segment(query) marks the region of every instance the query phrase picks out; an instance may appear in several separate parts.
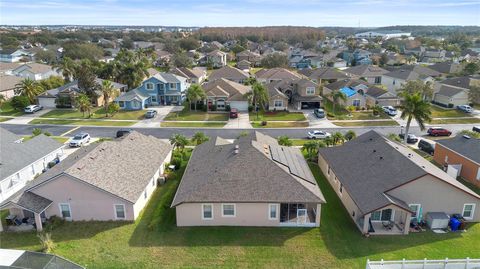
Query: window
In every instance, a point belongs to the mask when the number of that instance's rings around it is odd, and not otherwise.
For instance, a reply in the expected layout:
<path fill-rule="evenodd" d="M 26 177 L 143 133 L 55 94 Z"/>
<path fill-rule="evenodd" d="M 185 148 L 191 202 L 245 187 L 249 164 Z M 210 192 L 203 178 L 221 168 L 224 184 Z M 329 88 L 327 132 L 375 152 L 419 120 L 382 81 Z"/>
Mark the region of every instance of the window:
<path fill-rule="evenodd" d="M 170 88 L 172 89 L 176 89 L 177 88 L 177 84 L 175 83 L 170 83 Z"/>
<path fill-rule="evenodd" d="M 396 81 L 394 79 L 392 83 L 394 86 L 396 83 Z"/>
<path fill-rule="evenodd" d="M 283 101 L 281 100 L 275 100 L 274 103 L 274 107 L 283 107 Z"/>
<path fill-rule="evenodd" d="M 448 155 L 446 155 L 444 161 L 446 163 L 448 163 Z"/>
<path fill-rule="evenodd" d="M 374 221 L 380 221 L 381 217 L 381 211 L 376 211 L 372 213 L 371 216 L 371 220 Z"/>
<path fill-rule="evenodd" d="M 176 102 L 178 100 L 178 96 L 171 96 L 170 99 L 172 102 Z"/>
<path fill-rule="evenodd" d="M 154 84 L 152 83 L 146 83 L 146 89 L 149 90 L 154 90 Z"/>
<path fill-rule="evenodd" d="M 211 204 L 203 204 L 202 207 L 202 219 L 205 220 L 209 220 L 213 219 L 213 205 Z"/>
<path fill-rule="evenodd" d="M 124 106 L 125 108 L 125 102 L 123 101 L 119 101 L 118 103 L 119 107 L 123 108 Z"/>
<path fill-rule="evenodd" d="M 375 82 L 373 83 L 377 84 L 380 84 L 381 82 L 381 77 L 375 77 Z"/>
<path fill-rule="evenodd" d="M 462 215 L 466 220 L 472 220 L 474 215 L 475 208 L 475 204 L 464 204 L 463 208 Z"/>
<path fill-rule="evenodd" d="M 412 212 L 413 210 L 412 216 L 411 214 L 411 218 L 417 218 L 419 216 L 420 212 L 421 205 L 419 204 L 410 204 L 409 207 Z"/>
<path fill-rule="evenodd" d="M 476 179 L 480 181 L 480 168 L 479 166 L 477 173 Z"/>
<path fill-rule="evenodd" d="M 327 166 L 328 167 L 327 171 L 327 175 L 330 175 L 330 168 L 331 167 Z"/>
<path fill-rule="evenodd" d="M 71 209 L 69 204 L 67 203 L 63 203 L 59 204 L 59 205 L 62 218 L 67 219 L 67 220 L 71 219 Z"/>
<path fill-rule="evenodd" d="M 359 107 L 360 105 L 360 100 L 359 99 L 355 99 L 354 101 L 353 99 L 352 105 L 356 107 Z"/>
<path fill-rule="evenodd" d="M 233 204 L 222 204 L 222 217 L 235 217 L 236 214 L 235 209 L 235 205 Z"/>
<path fill-rule="evenodd" d="M 339 191 L 341 195 L 343 192 L 343 185 L 344 184 L 340 183 Z"/>
<path fill-rule="evenodd" d="M 268 211 L 269 220 L 274 220 L 278 219 L 278 213 L 277 215 L 278 209 L 278 205 L 276 204 L 269 204 L 269 213 Z"/>
<path fill-rule="evenodd" d="M 307 87 L 306 90 L 306 95 L 314 95 L 315 93 L 315 87 Z"/>
<path fill-rule="evenodd" d="M 114 205 L 115 213 L 115 218 L 118 219 L 124 219 L 126 218 L 125 209 L 125 205 L 123 204 L 116 204 Z"/>
<path fill-rule="evenodd" d="M 151 101 L 153 102 L 157 102 L 157 97 L 158 96 L 154 95 L 152 96 L 151 97 Z"/>

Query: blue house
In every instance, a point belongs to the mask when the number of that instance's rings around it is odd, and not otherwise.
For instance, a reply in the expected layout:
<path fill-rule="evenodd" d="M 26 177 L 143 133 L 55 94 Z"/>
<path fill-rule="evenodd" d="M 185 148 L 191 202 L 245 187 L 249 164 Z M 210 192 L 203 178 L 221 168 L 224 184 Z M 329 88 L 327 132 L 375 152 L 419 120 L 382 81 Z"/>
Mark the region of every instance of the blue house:
<path fill-rule="evenodd" d="M 186 78 L 170 73 L 158 73 L 143 82 L 141 86 L 131 91 L 125 93 L 116 98 L 114 102 L 118 103 L 121 109 L 134 110 L 142 109 L 148 106 L 161 105 L 180 105 L 186 100 L 186 92 L 189 85 Z"/>
<path fill-rule="evenodd" d="M 355 51 L 351 52 L 352 51 L 347 51 L 343 52 L 342 58 L 346 61 L 348 65 L 354 65 L 352 66 L 359 65 L 371 65 L 372 63 L 371 57 L 372 53 L 368 51 L 360 49 L 356 49 Z"/>

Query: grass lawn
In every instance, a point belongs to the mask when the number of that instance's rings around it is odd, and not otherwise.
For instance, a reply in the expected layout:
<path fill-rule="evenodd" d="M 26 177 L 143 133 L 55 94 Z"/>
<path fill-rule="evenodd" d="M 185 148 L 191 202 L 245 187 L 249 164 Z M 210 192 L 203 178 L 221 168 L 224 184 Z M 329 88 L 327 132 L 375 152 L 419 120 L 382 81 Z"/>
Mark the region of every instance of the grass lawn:
<path fill-rule="evenodd" d="M 257 120 L 256 112 L 250 112 L 249 115 L 249 119 L 252 121 L 305 121 L 306 119 L 303 113 L 301 112 L 294 112 L 278 111 L 272 112 L 274 111 L 270 112 L 259 112 L 258 114 L 258 118 Z"/>
<path fill-rule="evenodd" d="M 365 268 L 366 259 L 376 260 L 385 259 L 422 259 L 426 257 L 430 259 L 477 257 L 480 252 L 478 241 L 480 234 L 480 224 L 468 225 L 468 233 L 435 234 L 431 232 L 416 233 L 405 236 L 383 236 L 364 238 L 357 229 L 338 198 L 320 171 L 316 164 L 309 164 L 327 201 L 322 207 L 321 228 L 266 228 L 244 227 L 184 227 L 180 228 L 175 226 L 175 209 L 169 208 L 185 166 L 185 160 L 181 168 L 173 178 L 169 179 L 165 185 L 159 187 L 153 195 L 148 205 L 135 223 L 125 222 L 68 222 L 55 228 L 51 233 L 53 240 L 56 244 L 55 253 L 89 268 L 158 268 L 160 264 L 162 268 L 336 268 L 340 269 Z M 35 232 L 2 233 L 1 248 L 37 250 L 41 248 Z"/>
<path fill-rule="evenodd" d="M 292 143 L 293 143 L 292 146 L 302 146 L 306 143 L 313 140 L 308 139 L 291 139 Z"/>
<path fill-rule="evenodd" d="M 202 111 L 194 111 L 182 110 L 184 111 L 176 112 L 172 112 L 167 115 L 164 120 L 169 121 L 228 121 L 229 117 L 229 113 L 209 113 Z"/>
<path fill-rule="evenodd" d="M 46 124 L 67 125 L 81 125 L 102 126 L 130 126 L 136 123 L 132 121 L 119 121 L 97 120 L 85 120 L 63 119 L 45 119 L 37 118 L 29 122 L 29 124 Z"/>
<path fill-rule="evenodd" d="M 480 187 L 478 187 L 470 182 L 466 180 L 461 177 L 458 177 L 457 180 L 463 184 L 468 187 L 475 192 L 480 195 Z"/>
<path fill-rule="evenodd" d="M 268 121 L 266 126 L 262 126 L 261 122 L 256 121 L 251 123 L 254 128 L 289 128 L 304 127 L 308 127 L 309 125 L 309 123 L 305 121 L 301 121 L 297 122 L 293 121 L 292 122 L 282 121 Z"/>
<path fill-rule="evenodd" d="M 352 126 L 350 127 L 363 126 L 396 126 L 400 125 L 395 121 L 393 120 L 389 120 L 387 121 L 366 121 L 358 122 L 338 121 L 333 121 L 332 123 L 338 126 L 347 127 Z"/>
<path fill-rule="evenodd" d="M 445 109 L 432 105 L 431 108 L 431 114 L 432 118 L 441 118 L 460 117 L 468 117 L 472 116 L 468 114 L 456 109 Z"/>
<path fill-rule="evenodd" d="M 144 118 L 145 110 L 130 111 L 122 110 L 117 113 L 113 116 L 105 117 L 105 112 L 104 108 L 96 108 L 91 112 L 93 113 L 91 117 L 93 119 L 106 119 L 129 120 L 140 120 Z M 57 109 L 49 112 L 39 117 L 42 118 L 49 118 L 70 119 L 84 119 L 83 113 L 78 110 L 70 109 Z"/>
<path fill-rule="evenodd" d="M 178 121 L 180 122 L 161 122 L 161 127 L 222 127 L 227 123 L 219 122 L 184 122 Z"/>
<path fill-rule="evenodd" d="M 12 119 L 13 118 L 5 117 L 0 117 L 0 122 L 4 122 Z"/>
<path fill-rule="evenodd" d="M 0 106 L 0 115 L 5 116 L 19 116 L 24 114 L 24 112 L 22 111 L 18 111 L 14 109 L 9 101 L 5 102 Z"/>
<path fill-rule="evenodd" d="M 472 118 L 463 118 L 457 119 L 459 118 L 443 119 L 434 119 L 428 124 L 467 124 L 480 123 L 480 119 L 478 118 L 470 117 Z"/>

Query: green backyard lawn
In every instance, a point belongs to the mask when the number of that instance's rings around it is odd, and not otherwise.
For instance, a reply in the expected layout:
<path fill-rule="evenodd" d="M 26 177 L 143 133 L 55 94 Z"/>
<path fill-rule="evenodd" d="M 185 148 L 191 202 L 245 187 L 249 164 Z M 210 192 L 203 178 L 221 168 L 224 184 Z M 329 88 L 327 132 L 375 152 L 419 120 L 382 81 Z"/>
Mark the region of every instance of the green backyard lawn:
<path fill-rule="evenodd" d="M 459 118 L 441 119 L 434 119 L 428 124 L 471 124 L 480 123 L 480 119 L 479 118 L 471 117 L 469 118 Z"/>
<path fill-rule="evenodd" d="M 167 115 L 164 120 L 169 121 L 228 121 L 229 117 L 229 113 L 209 113 L 202 111 L 196 111 L 182 110 L 184 111 L 176 112 L 172 112 Z"/>
<path fill-rule="evenodd" d="M 431 114 L 432 118 L 442 118 L 461 117 L 470 117 L 472 116 L 468 114 L 456 109 L 444 109 L 434 105 L 431 105 Z"/>
<path fill-rule="evenodd" d="M 249 117 L 251 121 L 305 121 L 306 119 L 303 113 L 301 112 L 294 112 L 278 111 L 272 112 L 274 111 L 270 112 L 258 112 L 258 119 L 257 117 L 257 113 L 255 112 L 251 112 L 249 113 Z"/>
<path fill-rule="evenodd" d="M 67 125 L 76 125 L 99 126 L 130 126 L 136 123 L 137 122 L 131 121 L 120 121 L 98 120 L 94 120 L 96 119 L 91 120 L 87 119 L 83 120 L 69 119 L 47 119 L 37 118 L 29 122 L 29 124 L 44 124 Z"/>
<path fill-rule="evenodd" d="M 353 223 L 334 192 L 321 173 L 316 163 L 310 165 L 327 202 L 322 208 L 321 228 L 265 228 L 243 227 L 188 227 L 180 228 L 175 226 L 175 209 L 169 208 L 185 165 L 185 160 L 177 175 L 156 191 L 143 213 L 135 223 L 123 222 L 76 222 L 66 223 L 55 228 L 51 233 L 56 246 L 55 253 L 89 268 L 273 268 L 365 268 L 366 259 L 378 260 L 383 259 L 432 259 L 477 257 L 480 252 L 480 224 L 470 225 L 466 233 L 435 234 L 430 232 L 412 234 L 405 236 L 391 236 L 364 238 Z M 34 250 L 40 250 L 39 241 L 35 233 L 1 233 L 0 247 Z"/>
<path fill-rule="evenodd" d="M 91 119 L 104 119 L 127 120 L 140 120 L 144 118 L 145 110 L 140 110 L 130 111 L 122 110 L 116 113 L 112 116 L 106 117 L 104 108 L 96 108 L 92 110 L 92 114 Z M 85 118 L 82 112 L 78 110 L 72 109 L 55 109 L 39 117 L 41 118 L 49 118 L 70 119 L 81 119 Z"/>
<path fill-rule="evenodd" d="M 4 122 L 12 119 L 13 118 L 7 117 L 0 117 L 0 122 Z"/>

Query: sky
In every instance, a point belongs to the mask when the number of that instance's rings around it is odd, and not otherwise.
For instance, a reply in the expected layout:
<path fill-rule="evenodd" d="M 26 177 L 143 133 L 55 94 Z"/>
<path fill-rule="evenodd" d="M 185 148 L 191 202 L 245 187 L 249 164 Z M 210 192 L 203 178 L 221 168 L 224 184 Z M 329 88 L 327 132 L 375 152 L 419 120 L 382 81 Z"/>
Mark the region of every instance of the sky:
<path fill-rule="evenodd" d="M 0 25 L 50 25 L 54 24 L 87 25 L 147 25 L 180 26 L 266 26 L 288 25 L 321 27 L 320 26 L 374 27 L 398 25 L 480 25 L 480 0 L 314 0 L 229 0 L 225 1 L 213 0 L 169 0 L 165 1 L 143 0 L 34 0 L 0 0 Z"/>

